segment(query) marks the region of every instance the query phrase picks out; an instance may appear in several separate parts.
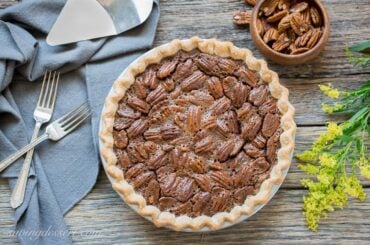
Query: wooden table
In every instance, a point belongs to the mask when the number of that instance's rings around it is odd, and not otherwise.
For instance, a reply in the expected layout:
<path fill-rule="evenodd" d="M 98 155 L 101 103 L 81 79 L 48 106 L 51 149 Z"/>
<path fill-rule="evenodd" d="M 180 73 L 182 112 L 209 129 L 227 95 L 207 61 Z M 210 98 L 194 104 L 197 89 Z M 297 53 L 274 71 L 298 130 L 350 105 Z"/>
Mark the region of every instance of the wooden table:
<path fill-rule="evenodd" d="M 111 187 L 103 170 L 93 191 L 67 214 L 65 218 L 70 230 L 81 232 L 97 232 L 96 236 L 73 236 L 75 244 L 211 244 L 215 243 L 230 244 L 296 244 L 300 243 L 329 244 L 370 244 L 370 200 L 360 203 L 355 200 L 350 200 L 350 207 L 329 215 L 328 219 L 322 222 L 319 231 L 314 233 L 307 230 L 302 212 L 302 196 L 307 192 L 300 184 L 300 179 L 306 176 L 297 167 L 297 162 L 294 160 L 286 180 L 273 200 L 258 213 L 246 221 L 227 229 L 210 233 L 181 233 L 157 228 L 142 218 L 125 205 Z M 316 85 L 331 82 L 337 87 L 349 89 L 358 87 L 361 83 L 370 77 L 370 68 L 362 69 L 354 67 L 347 61 L 343 48 L 348 45 L 370 38 L 370 0 L 324 0 L 331 18 L 331 33 L 327 47 L 320 57 L 309 64 L 299 66 L 285 67 L 269 62 L 271 68 L 280 74 L 281 82 L 290 89 L 290 100 L 296 108 L 296 121 L 299 127 L 296 139 L 296 152 L 300 152 L 308 147 L 312 142 L 324 129 L 325 122 L 331 120 L 341 120 L 341 117 L 329 117 L 321 111 L 321 103 L 326 100 Z M 252 42 L 248 29 L 235 27 L 231 20 L 232 12 L 246 7 L 241 0 L 161 0 L 161 16 L 154 47 L 176 38 L 186 38 L 196 35 L 206 38 L 213 37 L 234 42 L 237 46 L 251 49 L 256 57 L 263 57 Z M 5 181 L 0 179 L 0 244 L 17 244 L 16 239 L 7 234 L 14 229 L 13 212 L 9 204 L 9 190 Z M 0 8 L 14 4 L 18 0 L 0 0 Z M 370 182 L 365 182 L 366 194 L 370 195 Z"/>

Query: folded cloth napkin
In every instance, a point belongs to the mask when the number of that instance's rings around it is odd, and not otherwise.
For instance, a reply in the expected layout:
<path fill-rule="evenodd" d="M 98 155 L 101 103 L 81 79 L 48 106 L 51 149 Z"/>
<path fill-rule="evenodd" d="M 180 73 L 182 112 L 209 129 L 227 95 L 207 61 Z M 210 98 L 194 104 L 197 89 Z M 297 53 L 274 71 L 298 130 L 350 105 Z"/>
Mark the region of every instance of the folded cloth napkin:
<path fill-rule="evenodd" d="M 64 5 L 66 0 L 24 0 L 19 4 L 0 11 L 0 159 L 3 159 L 30 141 L 34 125 L 33 114 L 41 88 L 40 78 L 46 70 L 61 70 L 61 75 L 55 111 L 53 116 L 54 120 L 77 105 L 88 99 L 93 109 L 91 121 L 85 123 L 75 131 L 58 142 L 46 142 L 37 147 L 34 157 L 26 192 L 24 205 L 15 210 L 16 233 L 22 244 L 72 244 L 63 215 L 85 196 L 95 184 L 99 169 L 98 144 L 98 127 L 100 114 L 104 100 L 113 82 L 127 65 L 152 45 L 159 16 L 159 4 L 156 0 L 151 15 L 145 23 L 136 28 L 117 36 L 55 47 L 48 46 L 45 41 L 46 36 Z M 7 178 L 11 189 L 13 189 L 24 159 L 20 160 L 0 174 L 1 178 Z M 23 77 L 13 76 L 16 71 Z"/>

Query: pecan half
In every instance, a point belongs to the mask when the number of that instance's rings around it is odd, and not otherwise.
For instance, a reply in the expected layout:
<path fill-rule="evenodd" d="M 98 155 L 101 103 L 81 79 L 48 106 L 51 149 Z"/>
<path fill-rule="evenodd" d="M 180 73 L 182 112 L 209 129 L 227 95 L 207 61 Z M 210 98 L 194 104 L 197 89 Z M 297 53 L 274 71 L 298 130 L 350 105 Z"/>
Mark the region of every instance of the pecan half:
<path fill-rule="evenodd" d="M 146 190 L 145 189 L 145 194 L 144 194 L 147 204 L 152 205 L 153 205 L 157 204 L 160 196 L 160 187 L 158 182 L 154 179 L 152 179 L 149 183 Z"/>
<path fill-rule="evenodd" d="M 225 94 L 229 99 L 234 100 L 235 93 L 233 92 L 235 91 L 234 89 L 238 84 L 238 82 L 236 78 L 231 76 L 228 76 L 222 80 L 222 84 L 223 90 Z"/>
<path fill-rule="evenodd" d="M 174 207 L 170 208 L 170 212 L 175 213 L 173 214 L 180 216 L 178 215 L 182 215 L 190 213 L 192 209 L 192 203 L 189 201 L 188 200 L 187 202 L 180 204 Z"/>
<path fill-rule="evenodd" d="M 234 147 L 234 141 L 232 140 L 227 140 L 229 141 L 225 142 L 219 146 L 216 152 L 216 158 L 221 162 L 222 162 L 226 161 L 232 151 L 233 151 Z"/>
<path fill-rule="evenodd" d="M 230 156 L 234 156 L 238 154 L 243 146 L 245 141 L 243 141 L 245 140 L 239 137 L 236 137 L 234 140 L 234 147 L 230 154 Z"/>
<path fill-rule="evenodd" d="M 196 159 L 192 159 L 187 162 L 189 168 L 193 171 L 197 173 L 205 173 L 207 169 L 206 170 L 206 166 L 203 160 L 199 158 L 194 158 Z"/>
<path fill-rule="evenodd" d="M 217 183 L 222 187 L 228 189 L 232 187 L 233 183 L 233 182 L 230 175 L 225 171 L 213 171 L 211 175 L 211 179 Z"/>
<path fill-rule="evenodd" d="M 259 172 L 263 172 L 267 171 L 270 167 L 269 161 L 268 163 L 264 157 L 260 157 L 255 160 L 251 162 L 250 163 L 251 166 Z"/>
<path fill-rule="evenodd" d="M 142 162 L 146 160 L 149 156 L 149 155 L 146 148 L 141 144 L 129 144 L 127 148 L 128 155 L 130 159 L 134 162 Z"/>
<path fill-rule="evenodd" d="M 209 117 L 207 117 L 201 124 L 201 128 L 206 129 L 213 129 L 217 127 L 217 122 L 215 117 L 211 116 Z"/>
<path fill-rule="evenodd" d="M 249 25 L 251 20 L 251 12 L 249 11 L 238 11 L 240 12 L 235 12 L 233 15 L 233 22 L 238 25 Z"/>
<path fill-rule="evenodd" d="M 275 10 L 279 3 L 279 0 L 267 0 L 262 4 L 261 9 L 264 12 L 265 16 L 269 16 L 274 13 Z"/>
<path fill-rule="evenodd" d="M 161 101 L 167 99 L 167 94 L 164 88 L 160 85 L 155 89 L 150 92 L 146 98 L 146 102 L 152 104 L 156 104 Z"/>
<path fill-rule="evenodd" d="M 238 109 L 237 114 L 237 115 L 240 120 L 247 121 L 256 113 L 257 109 L 249 103 L 244 103 L 242 107 Z"/>
<path fill-rule="evenodd" d="M 235 107 L 240 108 L 244 103 L 247 99 L 249 95 L 250 91 L 250 87 L 239 82 L 235 87 L 234 89 L 234 93 L 233 100 L 232 100 Z"/>
<path fill-rule="evenodd" d="M 319 12 L 316 7 L 311 7 L 310 10 L 310 15 L 312 22 L 314 25 L 314 26 L 318 27 L 322 25 L 322 20 L 321 16 Z"/>
<path fill-rule="evenodd" d="M 199 216 L 202 212 L 203 213 L 207 206 L 211 196 L 210 193 L 206 192 L 200 192 L 195 195 L 194 195 L 192 199 L 191 199 L 193 203 L 193 212 L 195 216 Z"/>
<path fill-rule="evenodd" d="M 161 211 L 164 211 L 169 209 L 178 204 L 178 202 L 175 198 L 169 197 L 161 197 L 158 202 L 158 206 Z"/>
<path fill-rule="evenodd" d="M 259 149 L 255 146 L 252 144 L 246 144 L 243 148 L 246 154 L 249 156 L 253 158 L 257 158 L 263 156 L 264 156 L 264 151 L 263 149 Z"/>
<path fill-rule="evenodd" d="M 276 22 L 280 20 L 288 14 L 288 11 L 287 10 L 283 10 L 281 11 L 276 13 L 267 18 L 267 22 L 272 23 Z"/>
<path fill-rule="evenodd" d="M 256 23 L 256 27 L 257 33 L 261 36 L 263 36 L 264 32 L 265 32 L 263 23 L 262 22 L 259 18 L 257 18 Z"/>
<path fill-rule="evenodd" d="M 166 80 L 161 83 L 162 87 L 168 92 L 170 92 L 174 90 L 175 88 L 175 83 L 173 79 L 171 78 L 167 78 Z"/>
<path fill-rule="evenodd" d="M 273 138 L 270 138 L 267 142 L 266 153 L 266 157 L 268 161 L 272 164 L 275 162 L 277 154 L 276 152 L 277 146 L 277 142 L 274 142 Z"/>
<path fill-rule="evenodd" d="M 296 39 L 294 43 L 296 47 L 302 47 L 306 46 L 307 42 L 310 40 L 313 33 L 313 30 L 312 29 L 310 30 L 301 36 Z"/>
<path fill-rule="evenodd" d="M 189 101 L 194 104 L 200 106 L 207 107 L 213 104 L 214 100 L 214 98 L 210 95 L 207 93 L 203 92 L 196 90 L 198 91 L 192 91 L 190 96 L 188 96 Z"/>
<path fill-rule="evenodd" d="M 130 107 L 128 106 L 120 106 L 118 110 L 117 109 L 117 114 L 121 117 L 127 118 L 130 119 L 138 119 L 141 115 L 141 113 L 139 112 L 137 112 Z"/>
<path fill-rule="evenodd" d="M 139 175 L 145 171 L 146 171 L 146 167 L 141 163 L 139 163 L 137 164 L 132 167 L 127 171 L 126 170 L 125 177 L 128 180 L 130 180 L 134 178 Z"/>
<path fill-rule="evenodd" d="M 254 194 L 254 187 L 247 186 L 247 187 L 240 188 L 234 191 L 234 199 L 237 204 L 239 204 L 239 205 L 244 203 L 248 195 L 250 195 Z"/>
<path fill-rule="evenodd" d="M 120 117 L 118 118 L 116 118 L 114 122 L 113 127 L 116 130 L 123 130 L 131 126 L 131 125 L 134 121 L 134 119 L 126 118 L 122 117 L 122 118 Z"/>
<path fill-rule="evenodd" d="M 211 112 L 212 110 L 212 115 L 219 115 L 221 114 L 230 108 L 231 104 L 231 100 L 226 97 L 222 97 L 222 98 L 216 101 L 215 102 L 210 108 Z"/>
<path fill-rule="evenodd" d="M 253 139 L 252 144 L 256 147 L 260 149 L 264 148 L 266 144 L 266 140 L 263 136 L 262 134 L 258 134 L 254 140 Z"/>
<path fill-rule="evenodd" d="M 143 81 L 144 85 L 151 89 L 155 89 L 158 85 L 159 82 L 157 78 L 156 73 L 153 69 L 150 69 L 146 71 L 143 77 Z"/>
<path fill-rule="evenodd" d="M 309 26 L 302 17 L 299 13 L 291 14 L 290 25 L 296 34 L 300 36 L 302 35 L 309 30 Z"/>
<path fill-rule="evenodd" d="M 249 95 L 249 101 L 251 101 L 255 106 L 259 106 L 263 104 L 266 100 L 268 97 L 269 92 L 267 86 L 259 86 L 259 87 L 252 89 Z"/>
<path fill-rule="evenodd" d="M 128 144 L 128 139 L 127 134 L 124 129 L 120 131 L 113 131 L 114 145 L 116 147 L 120 149 L 122 149 L 126 148 Z"/>
<path fill-rule="evenodd" d="M 221 74 L 225 74 L 225 75 L 229 74 L 233 74 L 233 73 L 238 67 L 238 66 L 232 59 L 224 58 L 218 58 L 218 60 L 217 64 L 219 68 Z"/>
<path fill-rule="evenodd" d="M 214 188 L 213 192 L 212 190 L 212 195 L 210 203 L 210 207 L 209 209 L 210 215 L 212 215 L 216 213 L 221 211 L 225 211 L 231 207 L 232 201 L 232 197 L 231 192 L 222 188 L 218 187 L 219 188 Z"/>
<path fill-rule="evenodd" d="M 216 75 L 219 73 L 219 69 L 217 65 L 218 61 L 217 58 L 207 54 L 200 54 L 195 60 L 196 65 L 198 66 L 200 70 L 209 75 Z"/>
<path fill-rule="evenodd" d="M 193 73 L 194 70 L 193 65 L 193 61 L 190 59 L 188 59 L 183 63 L 178 64 L 178 65 L 172 77 L 175 81 L 179 81 L 184 79 L 189 76 L 189 75 Z"/>
<path fill-rule="evenodd" d="M 160 140 L 162 139 L 161 130 L 158 128 L 150 128 L 146 131 L 145 131 L 143 135 L 144 135 L 145 140 L 149 140 L 154 141 Z"/>
<path fill-rule="evenodd" d="M 219 78 L 214 76 L 212 77 L 210 77 L 207 81 L 207 87 L 209 91 L 215 99 L 222 97 L 223 95 L 223 89 L 222 84 Z"/>
<path fill-rule="evenodd" d="M 270 114 L 270 113 L 266 115 L 263 122 L 262 131 L 261 130 L 262 134 L 266 137 L 269 137 L 273 135 L 279 127 L 280 123 L 280 116 L 277 114 Z"/>
<path fill-rule="evenodd" d="M 322 34 L 322 32 L 318 29 L 313 29 L 312 35 L 311 36 L 307 43 L 306 47 L 311 49 L 312 48 L 316 45 L 320 38 Z"/>
<path fill-rule="evenodd" d="M 254 72 L 250 70 L 244 66 L 241 66 L 236 72 L 236 74 L 241 81 L 252 87 L 255 87 L 257 84 L 259 80 L 259 79 L 258 75 Z"/>
<path fill-rule="evenodd" d="M 211 162 L 213 163 L 209 164 L 209 168 L 210 170 L 219 171 L 224 169 L 223 165 L 220 164 L 222 163 L 220 163 L 216 161 L 217 162 Z"/>
<path fill-rule="evenodd" d="M 177 138 L 181 135 L 182 131 L 177 127 L 173 125 L 167 125 L 162 128 L 161 129 L 161 136 L 163 140 L 171 140 Z"/>
<path fill-rule="evenodd" d="M 214 148 L 214 143 L 215 143 L 213 138 L 209 136 L 205 138 L 198 142 L 194 145 L 194 151 L 197 153 L 202 153 L 212 151 Z"/>
<path fill-rule="evenodd" d="M 272 41 L 276 41 L 278 39 L 279 35 L 278 31 L 274 28 L 271 28 L 264 34 L 263 39 L 266 44 L 270 43 Z"/>
<path fill-rule="evenodd" d="M 191 132 L 195 132 L 196 131 L 200 128 L 201 118 L 201 108 L 199 107 L 193 106 L 189 108 L 187 123 L 188 130 Z"/>
<path fill-rule="evenodd" d="M 133 165 L 126 151 L 124 150 L 116 150 L 117 160 L 122 169 L 126 170 Z"/>
<path fill-rule="evenodd" d="M 134 138 L 142 134 L 148 129 L 149 123 L 147 119 L 139 119 L 132 123 L 132 125 L 127 129 L 127 133 L 129 137 L 130 138 Z"/>
<path fill-rule="evenodd" d="M 308 7 L 308 3 L 306 2 L 300 2 L 294 5 L 290 8 L 290 12 L 294 13 L 301 12 L 307 9 Z"/>
<path fill-rule="evenodd" d="M 146 172 L 139 175 L 133 180 L 133 185 L 135 189 L 137 189 L 146 184 L 155 177 L 153 172 L 149 171 L 151 172 Z"/>
<path fill-rule="evenodd" d="M 188 156 L 188 154 L 186 153 L 181 152 L 179 149 L 175 148 L 169 154 L 169 160 L 172 165 L 176 170 L 180 164 L 186 166 L 189 159 Z"/>
<path fill-rule="evenodd" d="M 182 177 L 184 178 L 181 178 L 177 186 L 175 187 L 176 191 L 176 199 L 183 202 L 187 200 L 193 196 L 196 189 L 197 188 L 195 183 L 193 179 L 186 177 Z"/>
<path fill-rule="evenodd" d="M 225 124 L 228 129 L 228 133 L 229 132 L 237 134 L 241 131 L 240 130 L 237 115 L 235 111 L 226 111 L 224 115 L 225 119 L 223 120 Z"/>
<path fill-rule="evenodd" d="M 185 92 L 190 92 L 191 90 L 198 89 L 202 87 L 207 77 L 201 72 L 199 71 L 195 71 L 193 74 L 181 81 L 181 89 Z"/>
<path fill-rule="evenodd" d="M 280 21 L 278 25 L 278 32 L 281 33 L 282 33 L 290 28 L 290 25 L 291 15 L 286 15 L 288 16 L 283 17 Z"/>
<path fill-rule="evenodd" d="M 273 43 L 272 48 L 277 51 L 280 52 L 289 47 L 290 43 L 290 39 L 288 37 L 286 33 L 281 33 L 283 34 L 280 34 L 278 39 Z"/>
<path fill-rule="evenodd" d="M 253 170 L 247 165 L 243 165 L 240 169 L 234 176 L 234 185 L 240 187 L 246 186 L 247 185 L 251 182 L 253 175 Z"/>
<path fill-rule="evenodd" d="M 136 110 L 144 113 L 148 113 L 150 108 L 148 104 L 144 101 L 136 97 L 129 97 L 127 100 L 127 104 L 132 108 Z"/>
<path fill-rule="evenodd" d="M 159 150 L 158 152 L 147 161 L 147 165 L 149 169 L 157 169 L 166 164 L 168 160 L 167 156 L 165 152 L 161 150 Z"/>
<path fill-rule="evenodd" d="M 157 77 L 161 79 L 162 79 L 170 75 L 175 69 L 177 65 L 177 59 L 173 59 L 163 62 L 163 63 L 160 67 L 157 72 Z"/>
<path fill-rule="evenodd" d="M 141 78 L 142 77 L 138 77 L 132 86 L 132 91 L 133 89 L 134 93 L 138 98 L 143 99 L 147 96 L 147 90 Z"/>
<path fill-rule="evenodd" d="M 311 49 L 305 47 L 303 48 L 297 48 L 291 51 L 293 52 L 289 53 L 292 55 L 295 55 L 303 53 L 308 51 L 309 50 Z"/>
<path fill-rule="evenodd" d="M 254 139 L 257 135 L 262 125 L 262 121 L 261 117 L 257 114 L 253 114 L 250 119 L 242 125 L 242 137 L 245 139 L 250 141 Z"/>

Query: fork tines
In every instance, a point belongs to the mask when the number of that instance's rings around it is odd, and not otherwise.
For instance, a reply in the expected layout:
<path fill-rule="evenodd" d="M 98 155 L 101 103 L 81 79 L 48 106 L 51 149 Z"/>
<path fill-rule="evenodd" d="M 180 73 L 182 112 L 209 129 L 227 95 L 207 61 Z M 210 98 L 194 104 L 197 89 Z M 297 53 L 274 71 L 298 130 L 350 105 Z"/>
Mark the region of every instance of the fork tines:
<path fill-rule="evenodd" d="M 39 107 L 48 108 L 54 108 L 55 100 L 57 93 L 57 89 L 56 89 L 58 86 L 60 73 L 56 72 L 46 71 L 44 75 L 41 91 L 40 96 L 38 101 L 38 105 Z"/>
<path fill-rule="evenodd" d="M 57 122 L 63 130 L 67 133 L 72 131 L 73 130 L 81 123 L 87 118 L 91 115 L 91 110 L 89 105 L 88 102 L 85 102 L 79 106 L 58 120 L 57 121 Z"/>

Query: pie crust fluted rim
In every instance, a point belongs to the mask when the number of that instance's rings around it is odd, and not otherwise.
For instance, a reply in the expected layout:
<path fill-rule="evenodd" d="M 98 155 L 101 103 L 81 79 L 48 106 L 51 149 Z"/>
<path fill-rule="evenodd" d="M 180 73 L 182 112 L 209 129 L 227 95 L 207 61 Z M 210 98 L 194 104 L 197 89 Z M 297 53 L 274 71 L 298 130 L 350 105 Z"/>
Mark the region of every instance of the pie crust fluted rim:
<path fill-rule="evenodd" d="M 266 61 L 255 58 L 250 50 L 235 47 L 231 42 L 222 42 L 215 39 L 202 39 L 198 37 L 194 37 L 186 40 L 174 40 L 169 43 L 153 49 L 139 58 L 128 66 L 124 73 L 114 82 L 112 89 L 109 95 L 106 99 L 102 113 L 101 126 L 99 134 L 100 140 L 100 152 L 102 157 L 106 163 L 105 167 L 106 173 L 113 179 L 112 188 L 122 196 L 125 202 L 132 206 L 140 215 L 145 217 L 152 221 L 157 227 L 167 227 L 179 231 L 185 230 L 198 231 L 207 226 L 211 230 L 222 228 L 225 222 L 236 223 L 242 215 L 252 215 L 255 207 L 266 204 L 273 195 L 272 188 L 275 185 L 280 185 L 283 181 L 285 177 L 285 172 L 290 166 L 295 143 L 295 139 L 296 125 L 294 121 L 294 107 L 289 103 L 288 99 L 289 91 L 279 83 L 278 74 L 268 69 Z M 271 95 L 278 100 L 277 102 L 278 108 L 281 114 L 281 128 L 284 130 L 280 136 L 280 147 L 277 153 L 277 161 L 271 171 L 269 178 L 264 181 L 256 194 L 248 197 L 242 205 L 237 205 L 228 212 L 219 212 L 212 216 L 207 216 L 203 215 L 193 218 L 186 215 L 177 216 L 167 211 L 160 211 L 158 207 L 151 205 L 147 205 L 144 197 L 139 193 L 135 192 L 134 187 L 125 180 L 121 169 L 116 165 L 117 159 L 113 149 L 113 126 L 116 113 L 120 99 L 124 97 L 126 90 L 135 82 L 135 76 L 143 72 L 149 65 L 158 63 L 164 58 L 175 54 L 180 50 L 189 51 L 198 48 L 201 52 L 222 57 L 227 57 L 244 61 L 249 69 L 258 73 L 263 81 L 269 85 Z"/>

